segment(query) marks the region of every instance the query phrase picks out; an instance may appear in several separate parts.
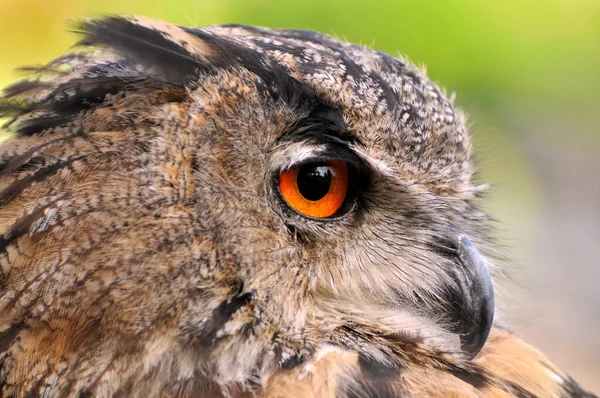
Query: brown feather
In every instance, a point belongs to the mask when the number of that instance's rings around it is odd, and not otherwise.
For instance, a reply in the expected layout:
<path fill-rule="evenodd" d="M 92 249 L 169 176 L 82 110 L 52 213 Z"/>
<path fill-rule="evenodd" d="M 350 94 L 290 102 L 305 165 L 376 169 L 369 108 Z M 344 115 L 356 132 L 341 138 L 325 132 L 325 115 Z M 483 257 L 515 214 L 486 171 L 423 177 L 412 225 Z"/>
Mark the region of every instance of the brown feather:
<path fill-rule="evenodd" d="M 585 393 L 532 348 L 498 327 L 473 361 L 489 329 L 471 314 L 492 315 L 492 295 L 474 286 L 491 287 L 486 269 L 496 275 L 486 217 L 473 202 L 479 189 L 472 179 L 471 143 L 462 114 L 418 69 L 403 60 L 316 33 L 229 25 L 192 29 L 146 19 L 113 17 L 83 22 L 79 28 L 84 37 L 76 51 L 33 71 L 34 76 L 9 88 L 0 102 L 0 117 L 10 116 L 12 136 L 0 144 L 0 396 L 265 397 L 494 396 L 577 396 Z M 343 160 L 353 169 L 352 197 L 334 218 L 319 220 L 302 216 L 283 200 L 276 181 L 280 172 L 306 161 Z M 470 332 L 481 339 L 468 351 Z M 471 261 L 464 260 L 465 242 L 469 242 Z M 467 265 L 481 272 L 465 273 Z"/>

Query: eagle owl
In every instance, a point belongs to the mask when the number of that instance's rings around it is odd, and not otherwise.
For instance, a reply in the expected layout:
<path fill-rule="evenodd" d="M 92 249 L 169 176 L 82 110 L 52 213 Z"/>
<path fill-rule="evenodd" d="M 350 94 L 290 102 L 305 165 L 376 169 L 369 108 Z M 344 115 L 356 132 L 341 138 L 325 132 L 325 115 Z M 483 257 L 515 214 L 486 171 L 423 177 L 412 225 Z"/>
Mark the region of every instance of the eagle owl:
<path fill-rule="evenodd" d="M 6 89 L 0 111 L 12 136 L 0 145 L 0 387 L 2 396 L 83 397 L 562 397 L 591 396 L 535 350 L 494 321 L 493 258 L 485 214 L 473 203 L 481 188 L 474 183 L 470 141 L 463 117 L 444 93 L 411 64 L 376 51 L 312 32 L 227 25 L 195 29 L 139 18 L 107 17 L 78 24 L 82 39 L 72 52 L 32 71 L 32 77 Z"/>

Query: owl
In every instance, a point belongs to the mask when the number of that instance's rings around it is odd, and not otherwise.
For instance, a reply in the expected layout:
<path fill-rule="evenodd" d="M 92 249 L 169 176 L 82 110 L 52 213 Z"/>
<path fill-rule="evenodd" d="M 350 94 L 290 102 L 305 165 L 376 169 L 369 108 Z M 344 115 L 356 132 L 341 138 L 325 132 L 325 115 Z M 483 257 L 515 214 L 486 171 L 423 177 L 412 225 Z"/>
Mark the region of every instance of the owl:
<path fill-rule="evenodd" d="M 188 28 L 143 18 L 109 17 L 79 22 L 76 29 L 83 37 L 70 53 L 42 67 L 30 68 L 31 77 L 5 89 L 0 108 L 11 136 L 0 145 L 0 393 L 2 397 L 578 397 L 593 396 L 495 319 L 494 280 L 498 274 L 486 215 L 475 205 L 482 188 L 474 182 L 471 143 L 463 116 L 441 90 L 411 64 L 377 51 L 309 31 L 269 29 L 236 25 Z"/>

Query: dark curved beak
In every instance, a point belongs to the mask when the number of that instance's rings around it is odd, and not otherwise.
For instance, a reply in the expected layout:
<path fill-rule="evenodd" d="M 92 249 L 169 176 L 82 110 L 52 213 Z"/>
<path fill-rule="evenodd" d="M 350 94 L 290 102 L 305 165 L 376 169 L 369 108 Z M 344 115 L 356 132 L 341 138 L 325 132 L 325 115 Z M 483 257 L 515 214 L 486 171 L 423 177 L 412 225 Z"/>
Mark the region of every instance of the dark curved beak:
<path fill-rule="evenodd" d="M 462 351 L 471 359 L 477 355 L 485 343 L 491 329 L 494 315 L 494 298 L 493 285 L 484 260 L 476 248 L 466 236 L 460 234 L 458 238 L 456 255 L 458 260 L 459 266 L 455 275 L 455 279 L 460 290 L 453 300 L 452 306 L 454 310 L 454 332 L 459 334 Z"/>

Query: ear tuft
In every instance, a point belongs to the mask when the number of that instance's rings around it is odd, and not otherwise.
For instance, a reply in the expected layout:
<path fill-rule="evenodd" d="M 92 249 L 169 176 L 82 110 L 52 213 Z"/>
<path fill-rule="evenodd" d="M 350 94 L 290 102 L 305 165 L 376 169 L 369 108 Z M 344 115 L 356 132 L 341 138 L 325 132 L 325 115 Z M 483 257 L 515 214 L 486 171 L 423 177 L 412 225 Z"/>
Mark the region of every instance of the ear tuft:
<path fill-rule="evenodd" d="M 180 86 L 184 85 L 188 76 L 198 69 L 206 69 L 206 65 L 202 63 L 197 52 L 192 53 L 191 49 L 196 43 L 190 43 L 191 40 L 198 40 L 177 26 L 140 18 L 107 17 L 102 19 L 84 20 L 76 25 L 75 31 L 84 35 L 84 38 L 77 44 L 85 46 L 93 46 L 110 47 L 126 60 L 139 67 L 144 68 L 144 72 L 165 82 Z"/>

